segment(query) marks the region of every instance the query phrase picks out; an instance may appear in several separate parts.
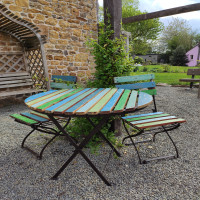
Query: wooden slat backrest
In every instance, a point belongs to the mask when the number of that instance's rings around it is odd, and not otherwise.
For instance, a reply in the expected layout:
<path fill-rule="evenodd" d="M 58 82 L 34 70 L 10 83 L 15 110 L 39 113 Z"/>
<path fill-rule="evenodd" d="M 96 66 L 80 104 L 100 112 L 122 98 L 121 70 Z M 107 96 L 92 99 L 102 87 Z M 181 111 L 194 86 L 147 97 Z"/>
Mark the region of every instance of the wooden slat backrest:
<path fill-rule="evenodd" d="M 200 69 L 188 69 L 187 74 L 188 75 L 200 75 Z"/>
<path fill-rule="evenodd" d="M 77 82 L 77 80 L 76 76 L 68 76 L 56 75 L 52 75 L 52 80 L 55 81 L 57 80 L 68 81 L 75 83 Z"/>

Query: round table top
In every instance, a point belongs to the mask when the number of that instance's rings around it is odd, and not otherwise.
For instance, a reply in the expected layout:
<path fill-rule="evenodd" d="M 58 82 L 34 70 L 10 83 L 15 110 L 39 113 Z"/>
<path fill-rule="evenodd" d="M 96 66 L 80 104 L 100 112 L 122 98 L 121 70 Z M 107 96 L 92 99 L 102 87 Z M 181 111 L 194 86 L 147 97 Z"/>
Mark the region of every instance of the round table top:
<path fill-rule="evenodd" d="M 47 113 L 45 114 L 51 113 L 55 115 L 65 116 L 66 115 L 70 116 L 85 115 L 91 115 L 114 114 L 120 114 L 128 112 L 132 112 L 147 106 L 152 103 L 153 100 L 151 95 L 143 92 L 138 93 L 138 91 L 125 89 L 109 88 L 81 88 L 77 89 L 52 90 L 40 93 L 29 97 L 25 100 L 25 104 L 31 109 L 43 113 Z"/>

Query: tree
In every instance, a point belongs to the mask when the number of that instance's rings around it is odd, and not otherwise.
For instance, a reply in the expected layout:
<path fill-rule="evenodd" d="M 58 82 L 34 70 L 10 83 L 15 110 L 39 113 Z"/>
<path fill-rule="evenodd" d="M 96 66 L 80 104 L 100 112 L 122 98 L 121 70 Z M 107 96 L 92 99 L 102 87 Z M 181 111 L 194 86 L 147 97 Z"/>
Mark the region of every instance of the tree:
<path fill-rule="evenodd" d="M 190 50 L 195 44 L 195 36 L 198 41 L 198 37 L 196 37 L 197 34 L 194 31 L 193 32 L 191 27 L 186 20 L 178 18 L 172 18 L 172 20 L 169 24 L 163 31 L 161 39 L 161 44 L 162 46 L 166 46 L 168 50 L 169 50 L 172 52 L 179 46 L 181 45 L 185 50 L 186 51 Z"/>
<path fill-rule="evenodd" d="M 161 30 L 163 29 L 163 24 L 158 20 L 160 19 L 150 19 L 152 20 L 147 20 L 139 22 L 136 22 L 128 24 L 122 24 L 122 27 L 127 31 L 131 33 L 131 40 L 134 54 L 145 54 L 151 52 L 151 45 L 152 41 L 157 39 Z M 137 0 L 122 0 L 122 18 L 144 14 L 145 14 L 145 12 L 141 12 L 138 7 L 139 5 L 139 1 Z"/>
<path fill-rule="evenodd" d="M 183 46 L 181 45 L 179 45 L 173 52 L 173 53 L 170 60 L 172 65 L 177 66 L 186 66 L 187 62 L 188 64 L 188 59 L 186 55 L 186 52 Z"/>

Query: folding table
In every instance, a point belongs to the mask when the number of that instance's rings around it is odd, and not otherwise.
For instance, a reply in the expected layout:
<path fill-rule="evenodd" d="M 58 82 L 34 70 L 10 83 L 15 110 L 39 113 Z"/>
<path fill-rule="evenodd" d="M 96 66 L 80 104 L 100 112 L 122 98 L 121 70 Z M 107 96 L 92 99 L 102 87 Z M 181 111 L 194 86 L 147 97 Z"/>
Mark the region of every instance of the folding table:
<path fill-rule="evenodd" d="M 95 134 L 99 134 L 113 150 L 118 157 L 120 154 L 103 134 L 101 131 L 102 126 L 106 124 L 111 116 L 119 115 L 124 116 L 125 114 L 145 107 L 152 103 L 153 100 L 151 95 L 142 92 L 138 93 L 137 91 L 127 89 L 107 88 L 80 88 L 78 89 L 68 89 L 56 91 L 49 91 L 37 94 L 30 97 L 25 100 L 25 104 L 31 109 L 48 115 L 58 129 L 64 134 L 65 134 L 71 144 L 74 146 L 75 150 L 71 156 L 55 174 L 51 179 L 56 179 L 61 173 L 75 157 L 79 154 L 83 157 L 104 182 L 106 184 L 110 186 L 111 185 L 103 175 L 96 167 L 92 162 L 82 150 L 90 140 Z M 77 144 L 64 129 L 56 118 L 56 116 L 66 117 L 68 119 L 74 117 L 84 117 L 91 123 L 94 128 L 93 129 L 88 136 L 86 136 L 80 144 Z M 100 117 L 101 119 L 97 125 L 94 124 L 91 119 L 93 117 Z"/>

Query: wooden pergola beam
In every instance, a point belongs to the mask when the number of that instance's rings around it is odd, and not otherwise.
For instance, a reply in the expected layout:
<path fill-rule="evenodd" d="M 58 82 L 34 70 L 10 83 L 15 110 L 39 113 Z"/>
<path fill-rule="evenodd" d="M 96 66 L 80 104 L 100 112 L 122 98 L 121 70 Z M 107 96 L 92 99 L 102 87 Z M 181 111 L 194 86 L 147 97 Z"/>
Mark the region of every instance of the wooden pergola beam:
<path fill-rule="evenodd" d="M 179 14 L 189 12 L 196 11 L 200 10 L 200 3 L 195 3 L 197 4 L 194 4 L 178 7 L 164 10 L 150 13 L 134 16 L 126 18 L 123 18 L 122 21 L 123 24 L 127 24 L 129 23 L 141 21 L 150 19 L 157 18 Z"/>

